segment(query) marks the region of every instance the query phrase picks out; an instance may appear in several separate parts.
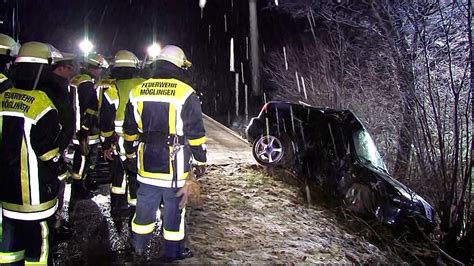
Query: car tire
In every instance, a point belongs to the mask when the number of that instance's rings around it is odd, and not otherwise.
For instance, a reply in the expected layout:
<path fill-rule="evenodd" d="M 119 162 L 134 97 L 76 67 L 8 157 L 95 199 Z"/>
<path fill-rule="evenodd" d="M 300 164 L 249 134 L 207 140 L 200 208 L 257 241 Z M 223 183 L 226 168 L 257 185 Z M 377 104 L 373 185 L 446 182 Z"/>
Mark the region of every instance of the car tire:
<path fill-rule="evenodd" d="M 291 143 L 288 137 L 284 136 L 264 135 L 260 135 L 254 142 L 252 148 L 252 152 L 253 156 L 258 163 L 265 166 L 275 166 L 282 165 L 286 164 L 292 153 Z"/>
<path fill-rule="evenodd" d="M 352 183 L 349 187 L 344 194 L 343 203 L 345 208 L 350 211 L 360 216 L 369 216 L 373 214 L 374 208 L 374 194 L 370 187 L 367 185 L 359 183 Z"/>

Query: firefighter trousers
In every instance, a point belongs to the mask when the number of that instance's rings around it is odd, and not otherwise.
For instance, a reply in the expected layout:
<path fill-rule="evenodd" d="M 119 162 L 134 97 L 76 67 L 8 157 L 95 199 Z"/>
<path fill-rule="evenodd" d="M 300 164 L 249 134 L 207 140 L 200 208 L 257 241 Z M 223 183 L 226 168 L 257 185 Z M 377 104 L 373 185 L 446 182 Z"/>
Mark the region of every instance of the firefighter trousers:
<path fill-rule="evenodd" d="M 12 219 L 3 216 L 3 240 L 0 246 L 0 264 L 5 265 L 26 265 L 30 264 L 45 265 L 53 265 L 53 257 L 50 253 L 49 243 L 52 243 L 52 226 L 54 223 L 54 215 L 44 220 L 27 221 Z"/>
<path fill-rule="evenodd" d="M 137 199 L 136 212 L 132 222 L 132 243 L 137 253 L 142 253 L 148 244 L 152 236 L 157 218 L 156 215 L 159 207 L 163 203 L 163 225 L 162 229 L 165 242 L 165 256 L 173 258 L 182 252 L 182 250 L 166 249 L 166 246 L 181 247 L 185 236 L 185 209 L 179 209 L 179 203 L 182 197 L 177 197 L 176 194 L 179 188 L 164 188 L 138 182 Z"/>
<path fill-rule="evenodd" d="M 54 228 L 56 229 L 60 227 L 64 220 L 66 215 L 66 211 L 68 208 L 68 206 L 66 206 L 65 193 L 66 187 L 66 183 L 64 182 L 60 182 L 59 186 L 58 195 L 58 208 L 55 213 L 55 221 Z M 67 203 L 69 203 L 69 199 L 67 199 Z"/>
<path fill-rule="evenodd" d="M 98 148 L 99 144 L 91 144 L 89 145 L 90 151 L 88 155 L 86 156 L 82 155 L 80 145 L 74 143 L 73 171 L 73 175 L 72 177 L 75 181 L 78 180 L 83 180 L 87 171 L 91 165 L 93 165 L 96 160 L 97 160 L 98 152 Z"/>
<path fill-rule="evenodd" d="M 128 210 L 127 198 L 126 191 L 126 185 L 125 170 L 121 159 L 119 155 L 114 155 L 112 161 L 110 161 L 111 177 L 112 182 L 111 183 L 111 211 L 112 215 L 118 215 L 123 212 Z"/>
<path fill-rule="evenodd" d="M 89 155 L 85 156 L 81 154 L 80 145 L 74 144 L 74 148 L 73 169 L 71 191 L 69 207 L 69 213 L 73 212 L 76 204 L 79 200 L 83 199 L 87 199 L 91 197 L 91 193 L 86 186 L 85 181 L 87 178 L 87 172 L 90 168 L 96 162 L 98 154 L 98 144 L 89 144 L 90 150 Z"/>
<path fill-rule="evenodd" d="M 1 201 L 0 204 L 0 243 L 2 242 L 3 236 L 2 238 L 3 234 L 3 230 L 2 221 L 3 220 L 2 215 L 3 211 L 2 210 Z"/>
<path fill-rule="evenodd" d="M 137 190 L 137 182 L 136 173 L 129 172 L 126 168 L 121 157 L 117 155 L 113 155 L 113 159 L 110 163 L 112 179 L 111 196 L 111 209 L 112 213 L 119 213 L 123 210 L 128 209 L 128 205 L 133 207 L 136 206 Z"/>

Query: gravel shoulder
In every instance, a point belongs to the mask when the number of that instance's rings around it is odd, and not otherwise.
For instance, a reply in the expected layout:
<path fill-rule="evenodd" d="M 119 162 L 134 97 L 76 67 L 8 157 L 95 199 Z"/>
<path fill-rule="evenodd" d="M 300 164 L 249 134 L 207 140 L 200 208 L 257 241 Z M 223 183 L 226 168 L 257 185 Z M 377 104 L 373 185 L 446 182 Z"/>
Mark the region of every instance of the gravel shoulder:
<path fill-rule="evenodd" d="M 262 167 L 254 165 L 238 165 L 233 164 L 225 166 L 212 166 L 202 186 L 202 190 L 204 205 L 202 209 L 190 211 L 188 218 L 189 245 L 195 253 L 195 257 L 183 261 L 183 263 L 336 263 L 389 263 L 382 251 L 358 236 L 352 235 L 339 225 L 332 212 L 322 207 L 308 207 L 302 200 L 297 188 L 265 174 Z"/>
<path fill-rule="evenodd" d="M 195 257 L 179 261 L 178 264 L 207 264 L 276 263 L 280 264 L 295 263 L 388 263 L 392 262 L 382 251 L 362 238 L 349 233 L 337 220 L 333 211 L 317 205 L 310 207 L 304 202 L 297 188 L 268 175 L 262 167 L 250 164 L 231 164 L 209 167 L 209 171 L 202 183 L 201 190 L 203 205 L 198 209 L 187 208 L 187 243 L 193 252 Z M 71 238 L 52 247 L 58 265 L 151 264 L 159 263 L 161 233 L 156 230 L 146 259 L 137 260 L 133 258 L 129 244 L 128 218 L 115 222 L 110 216 L 110 205 L 107 187 L 102 187 L 92 199 L 79 202 L 69 217 L 76 231 Z"/>

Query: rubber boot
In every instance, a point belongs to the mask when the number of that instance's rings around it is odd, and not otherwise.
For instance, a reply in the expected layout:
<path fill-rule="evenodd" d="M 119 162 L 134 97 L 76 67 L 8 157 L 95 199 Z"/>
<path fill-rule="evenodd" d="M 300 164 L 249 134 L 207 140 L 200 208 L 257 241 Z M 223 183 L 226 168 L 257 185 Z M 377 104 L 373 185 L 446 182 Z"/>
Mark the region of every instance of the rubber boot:
<path fill-rule="evenodd" d="M 93 195 L 92 194 L 89 190 L 85 187 L 84 180 L 74 180 L 71 186 L 71 198 L 78 200 L 80 200 L 91 199 Z"/>
<path fill-rule="evenodd" d="M 129 211 L 130 211 L 128 223 L 129 228 L 131 228 L 132 220 L 135 214 L 136 210 L 136 206 L 129 206 Z"/>
<path fill-rule="evenodd" d="M 128 206 L 127 197 L 125 194 L 119 194 L 111 193 L 111 214 L 112 216 L 121 217 L 128 217 L 129 215 L 129 210 Z"/>
<path fill-rule="evenodd" d="M 162 257 L 160 257 L 160 261 L 163 262 L 170 262 L 178 260 L 180 260 L 188 258 L 193 257 L 193 254 L 189 248 L 184 248 L 184 241 L 176 241 L 164 240 L 164 253 Z"/>

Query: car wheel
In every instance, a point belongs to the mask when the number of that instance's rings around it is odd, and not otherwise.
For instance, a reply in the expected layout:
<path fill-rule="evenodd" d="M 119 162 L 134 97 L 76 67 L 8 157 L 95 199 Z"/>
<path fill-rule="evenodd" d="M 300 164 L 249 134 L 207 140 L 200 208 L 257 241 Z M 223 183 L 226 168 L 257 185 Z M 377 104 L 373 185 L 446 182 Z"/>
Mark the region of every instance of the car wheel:
<path fill-rule="evenodd" d="M 281 137 L 277 137 L 272 135 L 262 135 L 256 139 L 253 145 L 252 153 L 257 162 L 262 165 L 269 166 L 274 166 L 282 164 L 285 160 L 286 155 L 289 151 L 286 139 Z"/>
<path fill-rule="evenodd" d="M 345 208 L 349 210 L 358 215 L 363 216 L 373 214 L 374 206 L 374 195 L 372 191 L 369 186 L 363 184 L 357 183 L 353 183 L 346 191 L 344 195 L 343 201 Z"/>

